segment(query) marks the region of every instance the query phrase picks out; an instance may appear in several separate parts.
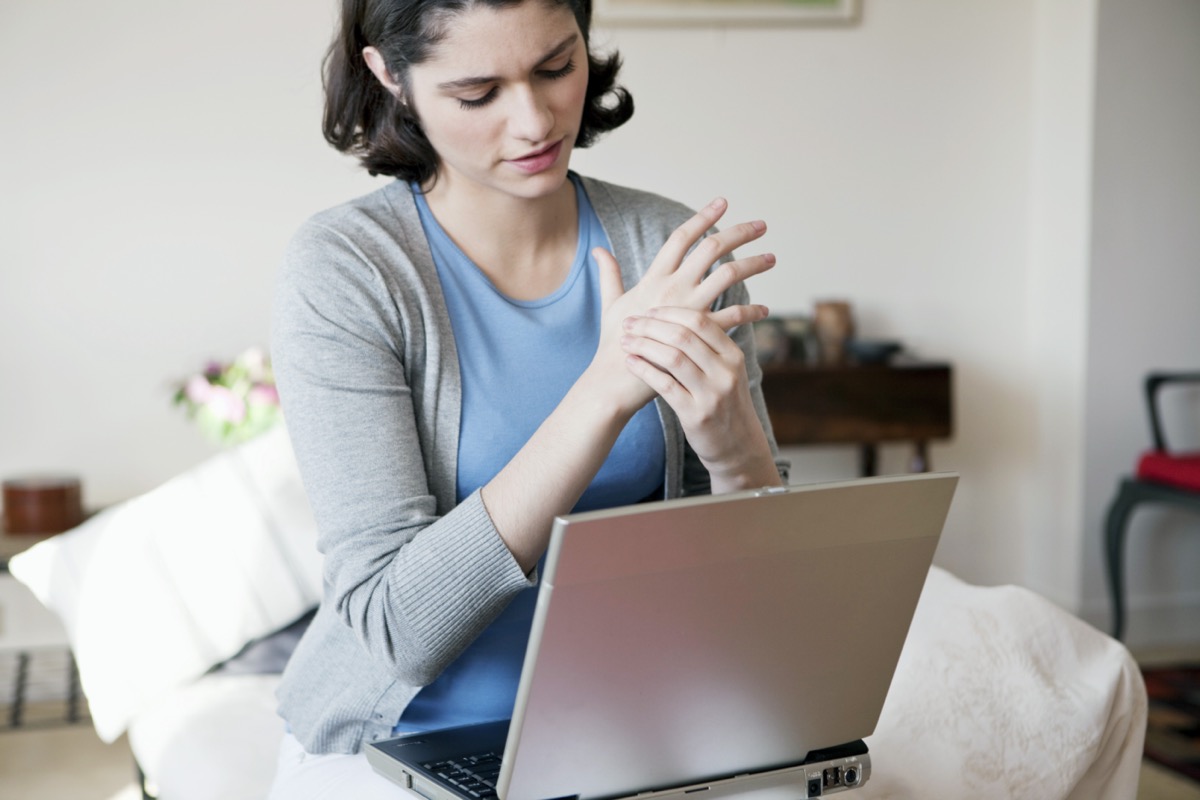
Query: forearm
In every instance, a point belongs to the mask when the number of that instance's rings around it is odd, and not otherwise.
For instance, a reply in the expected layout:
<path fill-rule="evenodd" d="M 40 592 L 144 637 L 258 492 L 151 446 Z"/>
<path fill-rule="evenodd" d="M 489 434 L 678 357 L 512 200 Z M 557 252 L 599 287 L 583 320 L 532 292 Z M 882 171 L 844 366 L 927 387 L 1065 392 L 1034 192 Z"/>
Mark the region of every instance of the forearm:
<path fill-rule="evenodd" d="M 596 370 L 587 370 L 512 460 L 481 490 L 484 504 L 497 530 L 516 560 L 527 573 L 532 570 L 548 545 L 551 523 L 555 517 L 570 512 L 596 475 L 636 408 L 622 407 Z"/>

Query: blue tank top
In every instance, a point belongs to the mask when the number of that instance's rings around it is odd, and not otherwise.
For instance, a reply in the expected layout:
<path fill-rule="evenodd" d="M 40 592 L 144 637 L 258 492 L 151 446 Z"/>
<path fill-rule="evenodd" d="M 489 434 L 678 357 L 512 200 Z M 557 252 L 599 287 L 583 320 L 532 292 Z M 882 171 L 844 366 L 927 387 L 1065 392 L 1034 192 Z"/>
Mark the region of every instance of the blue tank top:
<path fill-rule="evenodd" d="M 597 266 L 589 254 L 595 246 L 609 248 L 609 241 L 577 176 L 572 174 L 579 214 L 579 238 L 575 257 L 565 282 L 550 295 L 531 301 L 514 300 L 501 293 L 440 227 L 420 192 L 414 188 L 418 210 L 439 276 L 455 336 L 463 395 L 457 470 L 457 497 L 460 501 L 485 484 L 507 464 L 561 400 L 593 358 L 599 340 L 600 294 Z M 518 594 L 501 615 L 432 684 L 423 688 L 403 712 L 396 732 L 412 732 L 506 718 L 511 715 L 536 600 L 536 588 Z M 665 467 L 665 444 L 662 426 L 654 404 L 647 404 L 627 425 L 598 473 L 573 510 L 579 511 L 637 503 L 661 489 Z"/>

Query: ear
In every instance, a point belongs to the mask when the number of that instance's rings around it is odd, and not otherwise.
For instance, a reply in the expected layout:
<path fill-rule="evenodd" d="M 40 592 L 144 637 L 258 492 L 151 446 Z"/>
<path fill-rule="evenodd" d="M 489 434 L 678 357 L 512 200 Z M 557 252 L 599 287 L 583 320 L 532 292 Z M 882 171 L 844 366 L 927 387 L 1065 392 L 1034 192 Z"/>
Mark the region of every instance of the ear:
<path fill-rule="evenodd" d="M 394 81 L 388 70 L 382 54 L 373 45 L 363 48 L 362 55 L 368 67 L 383 87 L 394 96 L 402 100 L 402 87 Z"/>

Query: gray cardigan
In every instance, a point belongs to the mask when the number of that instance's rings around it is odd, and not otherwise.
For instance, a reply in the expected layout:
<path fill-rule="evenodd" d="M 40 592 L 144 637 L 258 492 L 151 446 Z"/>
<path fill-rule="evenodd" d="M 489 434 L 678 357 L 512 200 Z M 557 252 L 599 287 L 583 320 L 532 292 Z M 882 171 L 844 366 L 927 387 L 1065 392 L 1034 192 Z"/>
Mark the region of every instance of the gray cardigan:
<path fill-rule="evenodd" d="M 522 572 L 498 534 L 476 492 L 457 505 L 455 487 L 461 390 L 455 341 L 437 275 L 408 184 L 398 180 L 370 194 L 316 215 L 302 226 L 289 245 L 278 281 L 272 323 L 272 359 L 291 439 L 319 529 L 318 546 L 324 557 L 324 596 L 315 618 L 290 660 L 278 692 L 281 714 L 308 753 L 356 753 L 364 741 L 386 738 L 418 688 L 431 682 L 500 612 L 517 593 L 537 582 Z M 671 231 L 693 214 L 687 207 L 650 194 L 585 178 L 585 188 L 623 269 L 625 286 L 633 286 Z M 675 414 L 658 400 L 666 443 L 665 497 L 708 492 L 708 475 L 686 443 Z M 754 402 L 774 452 L 749 325 L 731 334 L 744 350 Z M 721 304 L 747 302 L 741 284 L 728 291 Z"/>

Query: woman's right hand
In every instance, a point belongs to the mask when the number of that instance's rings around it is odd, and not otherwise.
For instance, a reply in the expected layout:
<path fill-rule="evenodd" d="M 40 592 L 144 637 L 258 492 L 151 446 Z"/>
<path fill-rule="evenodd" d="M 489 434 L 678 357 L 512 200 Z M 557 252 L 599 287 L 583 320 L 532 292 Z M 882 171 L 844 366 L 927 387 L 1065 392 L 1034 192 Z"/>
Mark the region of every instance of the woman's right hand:
<path fill-rule="evenodd" d="M 624 286 L 620 266 L 611 253 L 599 247 L 592 251 L 599 267 L 602 310 L 600 340 L 596 355 L 588 370 L 598 373 L 598 385 L 613 393 L 613 398 L 623 413 L 631 415 L 654 397 L 654 392 L 642 381 L 631 375 L 626 364 L 627 355 L 620 343 L 626 318 L 642 316 L 654 308 L 678 307 L 701 311 L 709 309 L 724 292 L 737 283 L 774 267 L 775 257 L 768 253 L 732 260 L 712 269 L 714 264 L 737 248 L 761 237 L 767 226 L 761 221 L 742 223 L 709 236 L 696 245 L 726 212 L 728 203 L 719 197 L 673 232 L 639 282 L 627 291 Z M 760 305 L 727 307 L 711 313 L 710 318 L 725 330 L 760 319 L 765 311 Z"/>
<path fill-rule="evenodd" d="M 655 390 L 630 370 L 629 355 L 622 343 L 627 319 L 643 316 L 653 309 L 670 308 L 688 315 L 698 312 L 724 331 L 761 317 L 766 312 L 761 306 L 745 305 L 709 310 L 722 293 L 738 282 L 773 266 L 774 256 L 760 255 L 728 262 L 709 273 L 712 265 L 737 247 L 759 238 L 765 231 L 764 223 L 745 223 L 709 237 L 688 252 L 725 213 L 726 202 L 717 199 L 673 232 L 637 284 L 626 292 L 617 261 L 603 248 L 592 251 L 599 265 L 602 310 L 599 345 L 590 366 L 521 450 L 480 492 L 483 505 L 516 561 L 527 574 L 545 551 L 553 518 L 573 508 L 601 467 L 629 419 L 655 396 Z M 694 318 L 683 324 L 697 325 Z"/>

